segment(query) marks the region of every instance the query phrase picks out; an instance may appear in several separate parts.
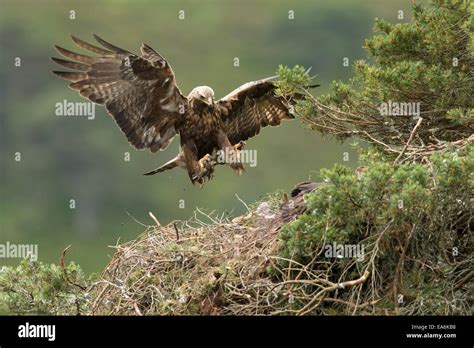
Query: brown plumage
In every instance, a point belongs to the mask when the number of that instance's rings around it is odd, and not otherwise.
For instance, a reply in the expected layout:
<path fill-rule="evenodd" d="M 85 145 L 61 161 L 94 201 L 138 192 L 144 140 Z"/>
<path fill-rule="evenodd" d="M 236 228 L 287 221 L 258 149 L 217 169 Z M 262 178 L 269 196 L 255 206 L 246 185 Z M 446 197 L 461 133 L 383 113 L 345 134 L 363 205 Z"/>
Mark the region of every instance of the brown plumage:
<path fill-rule="evenodd" d="M 300 215 L 306 213 L 306 205 L 304 199 L 304 195 L 313 191 L 316 189 L 325 185 L 325 183 L 321 182 L 315 182 L 307 181 L 299 183 L 295 186 L 291 192 L 291 199 L 285 194 L 283 199 L 283 203 L 281 206 L 281 218 L 284 223 L 290 222 L 295 219 Z"/>
<path fill-rule="evenodd" d="M 150 175 L 177 167 L 186 169 L 192 182 L 204 183 L 205 178 L 210 178 L 214 170 L 218 151 L 226 150 L 238 158 L 243 141 L 258 134 L 263 127 L 280 125 L 281 120 L 294 118 L 290 111 L 291 98 L 275 95 L 275 77 L 247 83 L 243 85 L 218 101 L 214 102 L 214 92 L 210 87 L 202 86 L 194 88 L 186 98 L 178 88 L 173 70 L 162 56 L 147 45 L 142 44 L 141 49 L 142 56 L 138 56 L 115 46 L 94 35 L 95 39 L 104 47 L 98 47 L 71 36 L 76 45 L 90 52 L 95 53 L 95 57 L 79 54 L 56 46 L 57 51 L 69 60 L 51 58 L 54 62 L 73 71 L 53 71 L 56 75 L 71 82 L 70 87 L 92 102 L 103 105 L 114 119 L 131 144 L 137 149 L 148 149 L 152 152 L 165 149 L 177 133 L 180 135 L 181 146 L 180 151 L 176 157 L 162 166 L 145 174 Z M 242 163 L 227 163 L 239 173 L 243 171 Z"/>

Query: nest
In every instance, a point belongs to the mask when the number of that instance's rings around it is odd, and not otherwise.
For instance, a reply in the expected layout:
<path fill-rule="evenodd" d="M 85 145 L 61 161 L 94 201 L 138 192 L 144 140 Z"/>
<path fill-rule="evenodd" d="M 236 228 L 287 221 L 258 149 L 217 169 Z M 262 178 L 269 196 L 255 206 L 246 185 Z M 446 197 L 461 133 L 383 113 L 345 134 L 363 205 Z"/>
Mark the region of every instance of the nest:
<path fill-rule="evenodd" d="M 427 242 L 423 227 L 409 228 L 395 240 L 384 233 L 390 228 L 368 236 L 361 242 L 367 246 L 363 259 L 349 259 L 327 258 L 324 254 L 326 240 L 318 241 L 304 262 L 282 257 L 279 230 L 287 221 L 305 213 L 303 195 L 319 188 L 321 184 L 301 183 L 292 192 L 291 208 L 286 195 L 270 199 L 248 209 L 248 214 L 234 219 L 197 210 L 193 218 L 187 221 L 177 221 L 162 227 L 156 219 L 156 226 L 147 226 L 144 233 L 136 240 L 115 246 L 116 252 L 100 278 L 88 291 L 93 296 L 87 313 L 97 315 L 321 315 L 342 314 L 346 315 L 447 314 L 466 314 L 471 312 L 472 300 L 463 289 L 472 287 L 472 272 L 467 265 L 472 265 L 473 255 L 465 252 L 470 249 L 469 234 L 471 227 L 470 213 L 459 217 L 460 225 L 451 232 Z M 406 299 L 406 304 L 399 306 L 400 287 L 416 286 L 417 278 L 424 266 L 448 275 L 438 286 L 418 288 L 416 297 Z M 464 257 L 456 261 L 446 254 L 446 262 L 438 262 L 427 266 L 429 254 L 439 259 L 439 245 L 455 241 Z M 451 293 L 457 301 L 450 301 Z M 447 267 L 451 270 L 447 273 L 442 270 Z"/>
<path fill-rule="evenodd" d="M 94 285 L 94 290 L 97 295 L 92 306 L 92 314 L 115 314 L 136 315 L 159 314 L 218 314 L 231 313 L 236 309 L 231 303 L 241 296 L 246 297 L 242 290 L 252 286 L 256 286 L 255 279 L 261 276 L 270 262 L 268 256 L 275 252 L 277 242 L 273 219 L 262 219 L 267 221 L 257 227 L 234 222 L 224 217 L 213 217 L 204 213 L 198 213 L 192 220 L 183 222 L 174 222 L 166 226 L 149 226 L 140 238 L 131 242 L 115 246 L 117 251 L 102 275 L 102 279 Z"/>
<path fill-rule="evenodd" d="M 355 278 L 338 282 L 331 281 L 333 264 L 322 260 L 320 251 L 315 252 L 313 261 L 305 265 L 279 256 L 278 230 L 285 222 L 288 212 L 285 208 L 286 194 L 281 207 L 264 202 L 244 216 L 231 220 L 223 216 L 218 217 L 206 214 L 198 210 L 192 220 L 181 222 L 174 222 L 164 226 L 148 226 L 142 236 L 136 240 L 115 246 L 117 251 L 99 279 L 92 287 L 93 300 L 90 313 L 97 315 L 262 315 L 311 314 L 323 303 L 338 304 L 350 309 L 361 309 L 371 304 L 355 304 L 326 295 L 352 287 L 358 291 L 369 275 L 369 270 L 362 271 L 358 278 L 343 273 L 340 278 Z M 306 192 L 295 191 L 296 196 Z M 313 266 L 320 264 L 319 271 Z M 297 205 L 294 210 L 302 210 Z"/>

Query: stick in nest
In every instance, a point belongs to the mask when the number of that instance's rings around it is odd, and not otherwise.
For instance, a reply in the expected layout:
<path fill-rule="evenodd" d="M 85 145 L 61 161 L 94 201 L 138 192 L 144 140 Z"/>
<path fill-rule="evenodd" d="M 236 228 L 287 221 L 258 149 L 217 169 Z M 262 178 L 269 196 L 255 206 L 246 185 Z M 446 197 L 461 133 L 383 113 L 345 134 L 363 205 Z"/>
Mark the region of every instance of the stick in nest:
<path fill-rule="evenodd" d="M 180 238 L 179 235 L 179 231 L 175 222 L 173 222 L 173 224 L 176 234 L 176 239 L 178 242 Z"/>
<path fill-rule="evenodd" d="M 161 225 L 159 221 L 154 215 L 152 212 L 149 212 L 149 215 L 154 221 L 158 227 L 161 227 Z"/>

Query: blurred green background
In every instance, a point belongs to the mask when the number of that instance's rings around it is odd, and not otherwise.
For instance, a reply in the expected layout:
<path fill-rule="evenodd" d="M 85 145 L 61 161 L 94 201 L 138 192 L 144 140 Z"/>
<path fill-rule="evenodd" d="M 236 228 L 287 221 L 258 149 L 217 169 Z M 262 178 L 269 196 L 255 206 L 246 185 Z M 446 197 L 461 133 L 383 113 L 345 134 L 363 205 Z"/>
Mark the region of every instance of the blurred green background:
<path fill-rule="evenodd" d="M 270 0 L 242 1 L 124 1 L 72 1 L 0 0 L 0 131 L 1 161 L 0 242 L 38 244 L 40 261 L 57 262 L 63 248 L 72 243 L 68 258 L 79 262 L 87 272 L 101 271 L 114 251 L 107 246 L 137 237 L 144 229 L 126 213 L 147 225 L 153 223 L 148 214 L 149 210 L 163 223 L 190 217 L 196 207 L 237 215 L 246 210 L 235 194 L 248 203 L 278 189 L 288 190 L 299 181 L 317 177 L 320 168 L 342 163 L 354 166 L 358 158 L 349 144 L 340 144 L 307 132 L 298 121 L 286 122 L 279 128 L 265 128 L 258 137 L 247 142 L 247 149 L 258 149 L 258 165 L 239 178 L 227 167 L 218 167 L 215 179 L 202 188 L 192 186 L 184 170 L 177 170 L 150 177 L 140 175 L 168 160 L 177 152 L 179 140 L 175 140 L 166 152 L 153 155 L 146 151 L 139 152 L 130 147 L 114 122 L 101 107 L 96 107 L 96 119 L 55 116 L 55 103 L 63 101 L 84 101 L 62 81 L 54 77 L 49 71 L 59 69 L 48 58 L 58 55 L 52 47 L 56 44 L 71 49 L 70 33 L 92 42 L 93 31 L 117 46 L 138 53 L 140 43 L 144 41 L 167 58 L 174 70 L 180 87 L 186 95 L 196 85 L 210 85 L 218 99 L 245 82 L 273 75 L 279 64 L 312 66 L 321 87 L 314 91 L 316 95 L 327 92 L 330 81 L 338 79 L 347 80 L 351 73 L 350 67 L 343 67 L 343 58 L 348 57 L 351 63 L 366 56 L 363 49 L 364 39 L 370 35 L 374 17 L 382 17 L 393 22 L 410 21 L 412 0 L 386 1 L 296 1 L 290 2 Z M 0 264 L 16 264 L 19 259 L 0 259 Z M 69 199 L 76 200 L 76 209 L 69 209 Z M 343 153 L 348 151 L 350 162 L 343 162 Z M 15 57 L 21 57 L 21 67 L 15 67 Z M 129 151 L 132 159 L 126 163 L 123 155 Z M 179 10 L 184 10 L 185 20 L 178 19 Z M 234 56 L 240 59 L 240 67 L 234 67 Z M 21 161 L 15 161 L 15 152 L 21 152 Z M 75 10 L 75 20 L 69 18 L 70 10 Z M 398 19 L 399 10 L 404 11 L 404 19 Z M 294 19 L 289 19 L 289 11 L 294 11 Z M 184 199 L 184 210 L 178 205 Z"/>

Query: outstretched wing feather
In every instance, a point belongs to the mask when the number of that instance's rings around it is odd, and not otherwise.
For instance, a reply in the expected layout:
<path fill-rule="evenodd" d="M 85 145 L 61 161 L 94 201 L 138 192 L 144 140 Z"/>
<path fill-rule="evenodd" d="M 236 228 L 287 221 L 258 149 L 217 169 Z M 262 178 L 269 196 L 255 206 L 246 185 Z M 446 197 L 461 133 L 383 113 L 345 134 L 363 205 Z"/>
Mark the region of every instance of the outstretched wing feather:
<path fill-rule="evenodd" d="M 226 127 L 227 134 L 229 141 L 233 144 L 246 140 L 258 134 L 261 128 L 268 126 L 276 126 L 280 124 L 282 119 L 291 119 L 295 117 L 290 113 L 289 107 L 283 98 L 275 94 L 276 87 L 274 83 L 275 77 L 247 83 L 238 88 L 217 102 L 219 111 Z"/>
<path fill-rule="evenodd" d="M 95 103 L 105 105 L 108 112 L 114 119 L 131 144 L 138 149 L 148 148 L 153 152 L 164 149 L 176 134 L 175 122 L 179 115 L 180 109 L 187 106 L 187 100 L 176 85 L 174 73 L 164 58 L 147 45 L 142 45 L 142 56 L 138 56 L 111 44 L 94 34 L 95 38 L 103 48 L 92 45 L 74 36 L 71 38 L 77 46 L 100 56 L 94 57 L 76 53 L 58 46 L 55 47 L 61 55 L 71 60 L 52 58 L 56 64 L 76 71 L 53 71 L 56 75 L 71 82 L 70 87 L 76 90 L 84 97 Z"/>

